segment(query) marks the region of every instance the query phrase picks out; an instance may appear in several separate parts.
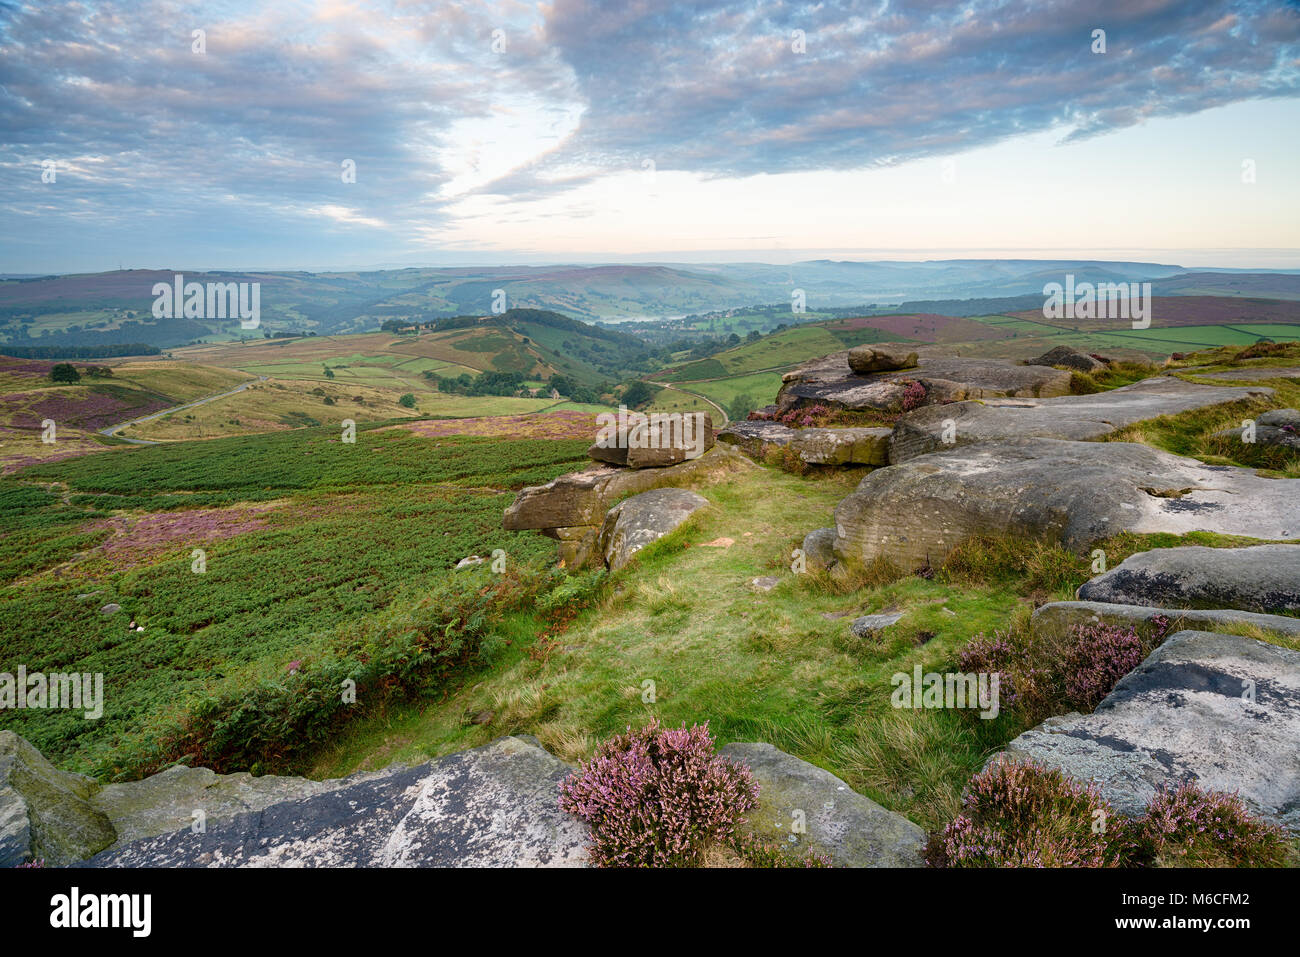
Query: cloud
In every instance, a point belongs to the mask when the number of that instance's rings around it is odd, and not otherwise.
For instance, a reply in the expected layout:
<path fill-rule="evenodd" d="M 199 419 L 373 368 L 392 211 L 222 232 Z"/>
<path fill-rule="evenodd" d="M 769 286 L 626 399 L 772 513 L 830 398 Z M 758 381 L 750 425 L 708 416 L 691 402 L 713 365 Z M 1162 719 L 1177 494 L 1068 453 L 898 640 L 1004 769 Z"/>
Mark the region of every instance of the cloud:
<path fill-rule="evenodd" d="M 46 0 L 23 4 L 0 1 L 0 223 L 29 242 L 121 245 L 135 227 L 150 230 L 162 248 L 237 249 L 249 241 L 343 246 L 382 231 L 388 256 L 420 246 L 467 208 L 506 210 L 498 203 L 466 202 L 477 195 L 525 204 L 644 166 L 711 177 L 868 168 L 957 153 L 1028 133 L 1058 131 L 1062 142 L 1091 138 L 1154 118 L 1183 115 L 1248 99 L 1296 96 L 1300 86 L 1300 17 L 1295 8 L 1250 0 L 1106 0 L 1085 10 L 1069 0 L 974 0 L 970 3 L 710 0 L 700 2 L 559 0 L 546 4 L 485 0 L 330 0 L 314 3 Z M 57 188 L 40 183 L 44 160 L 57 163 Z M 1106 53 L 1091 52 L 1094 29 L 1106 30 Z M 341 163 L 355 161 L 356 183 L 342 182 Z M 192 52 L 194 30 L 205 30 L 206 53 Z"/>

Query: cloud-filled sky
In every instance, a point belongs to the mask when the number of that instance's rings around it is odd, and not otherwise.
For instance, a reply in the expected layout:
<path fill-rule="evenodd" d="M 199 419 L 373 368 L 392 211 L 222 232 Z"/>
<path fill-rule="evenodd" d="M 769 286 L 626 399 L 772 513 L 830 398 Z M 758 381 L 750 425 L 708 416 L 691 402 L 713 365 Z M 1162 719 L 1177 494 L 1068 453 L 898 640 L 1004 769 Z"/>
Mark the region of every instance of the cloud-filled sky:
<path fill-rule="evenodd" d="M 164 268 L 313 268 L 533 260 L 782 258 L 818 251 L 858 251 L 843 258 L 928 258 L 939 255 L 1085 254 L 1201 265 L 1300 267 L 1300 6 L 1244 0 L 1160 0 L 816 3 L 638 0 L 304 2 L 0 1 L 0 272 L 66 272 L 137 266 Z"/>

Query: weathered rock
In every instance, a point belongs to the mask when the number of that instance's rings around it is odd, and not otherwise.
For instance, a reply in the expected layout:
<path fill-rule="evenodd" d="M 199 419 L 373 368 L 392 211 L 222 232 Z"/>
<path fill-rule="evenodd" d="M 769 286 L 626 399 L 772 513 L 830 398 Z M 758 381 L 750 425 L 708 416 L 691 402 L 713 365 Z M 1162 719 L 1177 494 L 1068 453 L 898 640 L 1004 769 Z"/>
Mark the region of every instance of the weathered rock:
<path fill-rule="evenodd" d="M 676 529 L 696 511 L 708 504 L 708 500 L 689 490 L 674 488 L 663 488 L 641 493 L 625 500 L 610 510 L 603 524 L 599 539 L 599 547 L 610 570 L 617 570 L 626 565 L 637 551 Z"/>
<path fill-rule="evenodd" d="M 851 428 L 808 428 L 796 430 L 789 443 L 789 447 L 797 453 L 804 462 L 816 465 L 839 465 L 854 464 L 880 466 L 888 464 L 889 444 L 892 429 L 875 427 L 855 427 Z"/>
<path fill-rule="evenodd" d="M 203 834 L 187 829 L 143 840 L 96 855 L 88 864 L 98 867 L 153 866 L 260 867 L 324 866 L 435 867 L 466 866 L 583 866 L 587 860 L 585 827 L 558 808 L 558 786 L 571 768 L 533 743 L 520 738 L 501 738 L 483 747 L 458 753 L 412 768 L 397 768 L 366 776 L 301 799 L 282 802 L 208 826 Z"/>
<path fill-rule="evenodd" d="M 1133 554 L 1118 565 L 1081 586 L 1077 592 L 1081 600 L 1175 608 L 1230 608 L 1264 613 L 1300 611 L 1300 545 L 1271 544 L 1239 548 L 1217 548 L 1198 546 L 1163 548 Z"/>
<path fill-rule="evenodd" d="M 0 731 L 0 867 L 11 867 L 30 860 L 44 860 L 48 866 L 66 866 L 88 857 L 113 843 L 117 834 L 107 816 L 92 804 L 92 798 L 97 786 L 92 779 L 58 770 L 32 745 L 12 731 Z"/>
<path fill-rule="evenodd" d="M 1067 346 L 1058 346 L 1038 357 L 1027 362 L 1031 365 L 1050 366 L 1054 367 L 1063 366 L 1074 370 L 1090 373 L 1105 367 L 1105 363 L 1101 362 L 1089 355 Z"/>
<path fill-rule="evenodd" d="M 875 639 L 887 629 L 903 618 L 902 613 L 879 613 L 859 617 L 850 624 L 850 631 L 854 636 L 865 639 Z"/>
<path fill-rule="evenodd" d="M 1259 445 L 1278 446 L 1300 450 L 1300 411 L 1292 409 L 1280 409 L 1263 413 L 1256 418 L 1254 427 L 1247 436 L 1247 428 L 1243 426 L 1215 433 L 1215 437 L 1244 441 L 1248 439 Z"/>
<path fill-rule="evenodd" d="M 505 512 L 503 524 L 507 530 L 548 529 L 601 525 L 609 509 L 621 499 L 656 488 L 697 486 L 715 481 L 732 472 L 755 467 L 752 462 L 731 446 L 717 445 L 699 457 L 667 468 L 625 469 L 605 466 L 564 475 L 545 485 L 524 488 Z"/>
<path fill-rule="evenodd" d="M 924 402 L 930 404 L 991 397 L 1016 396 L 1058 396 L 1068 394 L 1070 387 L 1070 372 L 1045 367 L 1020 365 L 1006 360 L 949 357 L 920 358 L 915 369 L 858 375 L 847 368 L 846 353 L 840 352 L 818 359 L 786 374 L 776 404 L 782 412 L 804 406 L 819 404 L 852 410 L 896 410 L 901 408 L 908 382 L 919 382 L 924 388 Z"/>
<path fill-rule="evenodd" d="M 890 462 L 895 464 L 942 448 L 995 440 L 1037 437 L 1093 441 L 1138 421 L 1272 395 L 1272 390 L 1260 387 L 1226 387 L 1189 383 L 1173 377 L 1152 377 L 1127 386 L 1092 395 L 1037 399 L 971 401 L 919 408 L 900 417 L 891 438 Z"/>
<path fill-rule="evenodd" d="M 917 365 L 918 355 L 916 351 L 908 349 L 904 344 L 886 344 L 862 345 L 850 349 L 847 358 L 848 367 L 855 373 L 862 374 L 911 368 Z"/>
<path fill-rule="evenodd" d="M 1231 381 L 1256 381 L 1277 378 L 1300 379 L 1300 368 L 1293 367 L 1255 366 L 1212 372 L 1201 372 L 1194 368 L 1183 368 L 1180 372 L 1204 378 Z"/>
<path fill-rule="evenodd" d="M 1041 761 L 1081 780 L 1097 782 L 1104 796 L 1123 814 L 1141 814 L 1161 785 L 1173 786 L 1190 779 L 1203 789 L 1238 793 L 1258 813 L 1300 833 L 1300 680 L 1300 653 L 1254 640 L 1201 631 L 1184 631 L 1174 634 L 1134 671 L 1122 679 L 1091 715 L 1071 714 L 1051 719 L 1011 741 L 1007 755 Z M 1253 687 L 1254 702 L 1243 694 Z"/>
<path fill-rule="evenodd" d="M 759 576 L 750 580 L 750 587 L 758 591 L 769 591 L 776 587 L 780 582 L 780 578 L 775 576 Z"/>
<path fill-rule="evenodd" d="M 1231 609 L 1174 609 L 1093 601 L 1063 601 L 1044 604 L 1034 611 L 1030 622 L 1034 636 L 1063 637 L 1073 626 L 1099 623 L 1112 626 L 1129 627 L 1145 631 L 1151 629 L 1155 618 L 1162 617 L 1168 620 L 1167 632 L 1191 629 L 1212 631 L 1234 625 L 1248 625 L 1284 636 L 1300 639 L 1300 618 L 1262 614 Z"/>
<path fill-rule="evenodd" d="M 754 457 L 761 457 L 769 447 L 788 447 L 795 451 L 804 462 L 815 465 L 839 465 L 854 464 L 879 466 L 887 464 L 891 429 L 882 427 L 810 428 L 795 429 L 780 423 L 750 420 L 730 424 L 718 434 L 718 441 L 741 447 Z"/>
<path fill-rule="evenodd" d="M 1059 543 L 1076 551 L 1120 531 L 1184 533 L 1197 530 L 1276 540 L 1300 538 L 1300 480 L 1264 479 L 1247 469 L 1208 465 L 1137 444 L 1074 442 L 1037 438 L 955 447 L 871 472 L 836 509 L 836 560 L 855 566 L 883 556 L 903 568 L 938 563 L 959 543 L 980 534 L 1013 535 Z"/>
<path fill-rule="evenodd" d="M 313 781 L 302 777 L 267 775 L 255 777 L 248 773 L 218 774 L 209 769 L 176 766 L 137 781 L 104 785 L 93 796 L 93 804 L 107 815 L 117 833 L 116 848 L 138 840 L 190 828 L 196 811 L 202 812 L 206 824 L 262 809 L 286 801 L 300 799 L 341 786 L 343 781 Z"/>
<path fill-rule="evenodd" d="M 627 421 L 591 446 L 587 453 L 595 460 L 635 468 L 665 467 L 696 458 L 713 446 L 715 439 L 710 415 L 702 412 L 631 414 Z"/>
<path fill-rule="evenodd" d="M 806 535 L 801 546 L 808 569 L 828 569 L 835 561 L 833 549 L 835 537 L 834 527 L 814 530 Z"/>
<path fill-rule="evenodd" d="M 743 420 L 730 423 L 717 434 L 718 442 L 741 447 L 752 456 L 761 457 L 768 446 L 783 447 L 788 446 L 798 431 L 782 423 L 766 420 Z"/>
<path fill-rule="evenodd" d="M 556 528 L 542 529 L 541 534 L 556 539 L 559 543 L 558 548 L 557 561 L 565 567 L 571 569 L 584 567 L 597 558 L 599 553 L 597 547 L 601 525 L 585 525 Z"/>
<path fill-rule="evenodd" d="M 922 867 L 921 855 L 926 839 L 924 831 L 903 816 L 890 811 L 850 789 L 847 784 L 830 773 L 764 743 L 733 743 L 720 749 L 720 755 L 748 765 L 760 787 L 758 809 L 750 814 L 745 829 L 761 839 L 782 841 L 789 847 L 830 856 L 833 865 L 843 867 Z M 792 824 L 802 817 L 807 833 L 791 833 Z"/>
<path fill-rule="evenodd" d="M 121 605 L 117 603 L 110 603 L 103 606 L 99 609 L 100 613 L 106 617 L 115 614 L 121 610 Z"/>

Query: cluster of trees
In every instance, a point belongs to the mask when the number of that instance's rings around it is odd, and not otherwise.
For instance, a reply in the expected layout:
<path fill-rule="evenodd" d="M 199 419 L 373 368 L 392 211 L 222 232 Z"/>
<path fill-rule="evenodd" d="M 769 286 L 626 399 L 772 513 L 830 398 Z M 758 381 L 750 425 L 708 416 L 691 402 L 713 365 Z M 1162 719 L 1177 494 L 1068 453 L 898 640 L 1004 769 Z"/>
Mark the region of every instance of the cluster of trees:
<path fill-rule="evenodd" d="M 108 358 L 139 355 L 159 355 L 162 351 L 159 347 L 142 343 L 127 343 L 123 344 L 88 345 L 76 346 L 65 345 L 57 346 L 22 346 L 0 345 L 0 352 L 13 358 L 52 359 L 62 358 L 77 359 Z"/>
<path fill-rule="evenodd" d="M 524 384 L 525 379 L 522 373 L 490 371 L 471 377 L 467 372 L 453 378 L 438 376 L 426 370 L 425 377 L 435 381 L 440 392 L 474 396 L 513 396 L 529 393 Z"/>
<path fill-rule="evenodd" d="M 58 383 L 76 383 L 80 381 L 83 375 L 90 378 L 104 378 L 113 377 L 113 373 L 110 367 L 92 365 L 79 369 L 70 363 L 58 363 L 51 368 L 49 376 L 52 381 Z"/>

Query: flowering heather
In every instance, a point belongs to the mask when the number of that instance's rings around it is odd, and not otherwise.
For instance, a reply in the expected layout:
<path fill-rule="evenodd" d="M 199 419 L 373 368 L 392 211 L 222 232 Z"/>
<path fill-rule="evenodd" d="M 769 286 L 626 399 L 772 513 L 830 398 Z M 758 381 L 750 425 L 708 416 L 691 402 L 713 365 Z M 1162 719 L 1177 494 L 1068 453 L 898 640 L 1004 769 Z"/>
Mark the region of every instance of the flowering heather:
<path fill-rule="evenodd" d="M 1134 629 L 1098 624 L 1075 625 L 1070 631 L 1071 639 L 1063 664 L 1066 695 L 1071 705 L 1085 711 L 1091 711 L 1108 695 L 1118 681 L 1141 663 L 1144 657 L 1141 639 Z"/>
<path fill-rule="evenodd" d="M 274 501 L 227 508 L 193 509 L 144 514 L 124 526 L 123 518 L 108 518 L 90 524 L 84 531 L 96 531 L 107 528 L 120 533 L 108 539 L 96 550 L 99 556 L 110 561 L 117 571 L 137 566 L 181 543 L 189 548 L 233 537 L 266 526 L 265 513 L 278 506 Z"/>
<path fill-rule="evenodd" d="M 1135 860 L 1149 866 L 1186 867 L 1250 867 L 1283 866 L 1286 858 L 1286 835 L 1281 829 L 1254 816 L 1236 794 L 1203 791 L 1191 782 L 1184 782 L 1176 788 L 1162 786 L 1140 822 Z"/>
<path fill-rule="evenodd" d="M 544 414 L 499 416 L 421 421 L 395 426 L 429 438 L 460 435 L 489 437 L 563 439 L 592 439 L 597 431 L 596 416 L 592 413 L 570 410 Z"/>
<path fill-rule="evenodd" d="M 1009 633 L 996 633 L 990 638 L 982 634 L 971 640 L 958 654 L 958 670 L 963 673 L 974 673 L 999 674 L 999 696 L 1001 708 L 1012 709 L 1019 699 L 1020 689 L 1030 683 L 1036 674 L 1028 662 L 1023 649 L 1012 641 Z"/>
<path fill-rule="evenodd" d="M 598 866 L 625 867 L 698 866 L 704 851 L 711 845 L 729 840 L 743 819 L 742 815 L 756 806 L 758 789 L 748 768 L 717 757 L 707 724 L 664 730 L 654 718 L 644 728 L 619 735 L 606 742 L 592 761 L 585 764 L 561 785 L 560 808 L 584 820 L 590 827 L 592 861 Z"/>
<path fill-rule="evenodd" d="M 1112 822 L 1113 813 L 1095 785 L 1081 783 L 1034 761 L 1018 762 L 999 754 L 986 768 L 971 779 L 961 812 L 945 829 L 941 837 L 932 842 L 927 852 L 932 865 L 954 867 L 1098 867 L 1118 865 L 1122 845 L 1125 829 L 1122 817 Z"/>
<path fill-rule="evenodd" d="M 829 407 L 821 404 L 816 404 L 807 407 L 792 409 L 778 416 L 775 420 L 790 427 L 815 427 L 824 425 L 833 412 Z"/>
<path fill-rule="evenodd" d="M 17 392 L 0 395 L 0 421 L 19 429 L 38 430 L 43 419 L 52 419 L 61 427 L 74 427 L 90 431 L 95 431 L 122 421 L 150 414 L 170 406 L 172 401 L 161 396 L 123 388 L 99 386 Z"/>
<path fill-rule="evenodd" d="M 927 393 L 925 386 L 921 382 L 914 380 L 906 380 L 902 400 L 902 410 L 906 412 L 911 411 L 925 404 Z"/>

